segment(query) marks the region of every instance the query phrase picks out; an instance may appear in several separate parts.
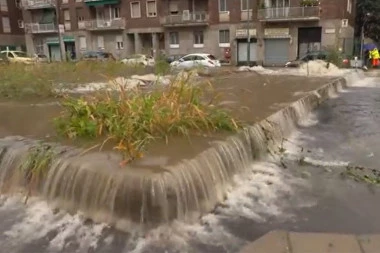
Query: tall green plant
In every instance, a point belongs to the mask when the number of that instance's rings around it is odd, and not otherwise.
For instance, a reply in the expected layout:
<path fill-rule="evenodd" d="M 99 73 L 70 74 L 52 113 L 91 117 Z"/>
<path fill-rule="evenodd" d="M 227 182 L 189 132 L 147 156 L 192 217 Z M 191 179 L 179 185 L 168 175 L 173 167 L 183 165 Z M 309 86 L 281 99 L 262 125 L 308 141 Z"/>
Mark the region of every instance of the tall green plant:
<path fill-rule="evenodd" d="M 208 85 L 193 85 L 188 78 L 178 78 L 171 85 L 163 90 L 155 90 L 148 93 L 137 90 L 127 91 L 120 85 L 118 95 L 110 94 L 89 95 L 79 99 L 68 97 L 62 105 L 64 109 L 63 114 L 54 120 L 58 133 L 71 139 L 80 138 L 97 138 L 101 137 L 107 141 L 112 140 L 117 143 L 114 148 L 124 153 L 126 163 L 142 156 L 147 146 L 152 140 L 159 139 L 167 140 L 170 135 L 187 136 L 192 133 L 211 132 L 220 130 L 235 131 L 239 128 L 239 123 L 225 111 L 212 104 L 213 98 L 207 102 L 201 102 L 205 97 L 206 92 L 210 93 L 212 86 Z"/>
<path fill-rule="evenodd" d="M 26 182 L 27 190 L 26 198 L 25 203 L 27 202 L 30 195 L 35 188 L 39 186 L 40 182 L 47 174 L 53 160 L 55 153 L 50 145 L 46 144 L 41 144 L 31 148 L 28 153 L 23 163 L 18 166 L 23 175 Z"/>

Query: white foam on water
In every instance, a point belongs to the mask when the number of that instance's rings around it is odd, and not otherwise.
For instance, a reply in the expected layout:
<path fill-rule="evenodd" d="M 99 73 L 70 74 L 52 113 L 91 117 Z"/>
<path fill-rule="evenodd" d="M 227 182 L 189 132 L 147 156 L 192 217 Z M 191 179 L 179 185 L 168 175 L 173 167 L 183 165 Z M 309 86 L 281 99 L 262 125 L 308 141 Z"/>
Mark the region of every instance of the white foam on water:
<path fill-rule="evenodd" d="M 355 87 L 377 87 L 380 85 L 378 84 L 380 79 L 378 78 L 370 77 L 366 77 L 361 79 L 356 82 L 355 82 L 350 86 Z"/>
<path fill-rule="evenodd" d="M 261 66 L 247 67 L 249 66 L 242 66 L 238 68 L 238 71 L 255 71 L 262 74 L 279 75 L 287 75 L 308 76 L 306 75 L 313 76 L 341 76 L 351 71 L 350 69 L 340 69 L 334 64 L 330 63 L 327 69 L 327 62 L 320 60 L 316 60 L 314 61 L 310 61 L 306 63 L 301 64 L 299 68 L 284 68 L 276 70 L 268 69 Z"/>
<path fill-rule="evenodd" d="M 300 120 L 299 120 L 298 124 L 303 127 L 309 127 L 317 125 L 318 123 L 317 115 L 314 113 L 309 113 L 311 114 L 306 117 Z"/>
<path fill-rule="evenodd" d="M 203 216 L 200 223 L 191 225 L 176 222 L 170 226 L 163 226 L 152 231 L 143 239 L 139 239 L 134 250 L 125 252 L 137 253 L 153 247 L 159 247 L 165 245 L 171 245 L 170 249 L 176 252 L 196 252 L 189 242 L 194 241 L 205 244 L 223 248 L 228 252 L 234 252 L 246 241 L 233 235 L 225 226 L 223 222 L 225 220 L 246 219 L 256 223 L 264 223 L 270 218 L 275 217 L 282 220 L 291 220 L 294 216 L 286 211 L 289 204 L 288 200 L 282 201 L 284 195 L 290 196 L 294 196 L 294 190 L 302 187 L 306 188 L 308 187 L 303 179 L 289 178 L 275 163 L 269 162 L 253 163 L 249 175 L 235 177 L 236 186 L 231 188 L 227 194 L 227 198 L 223 204 L 216 208 L 215 212 Z M 311 199 L 291 203 L 301 207 L 307 207 L 315 205 L 315 201 Z"/>
<path fill-rule="evenodd" d="M 244 243 L 243 239 L 236 237 L 222 221 L 226 220 L 245 219 L 255 223 L 263 223 L 273 217 L 284 220 L 293 218 L 292 214 L 287 211 L 289 205 L 289 199 L 282 196 L 289 196 L 293 199 L 295 189 L 309 186 L 303 180 L 288 176 L 281 167 L 277 166 L 275 160 L 266 162 L 253 163 L 249 169 L 249 174 L 234 177 L 235 185 L 228 190 L 226 200 L 215 211 L 202 217 L 199 223 L 190 225 L 179 222 L 175 222 L 169 225 L 159 227 L 150 231 L 143 237 L 137 231 L 131 231 L 132 236 L 126 239 L 126 248 L 121 252 L 135 253 L 144 252 L 153 248 L 170 248 L 170 252 L 195 252 L 193 242 L 205 244 L 223 248 L 228 252 L 235 251 Z M 104 224 L 84 224 L 85 219 L 79 214 L 71 215 L 63 211 L 53 212 L 47 203 L 41 200 L 33 198 L 29 199 L 27 206 L 23 206 L 23 198 L 3 198 L 1 202 L 0 208 L 10 209 L 14 207 L 23 210 L 23 216 L 5 232 L 7 247 L 12 250 L 18 247 L 20 243 L 25 244 L 45 238 L 50 238 L 47 252 L 56 252 L 67 249 L 73 245 L 77 245 L 76 252 L 90 252 L 96 250 L 101 239 L 103 231 L 108 226 Z M 292 206 L 302 207 L 314 205 L 313 199 L 292 201 Z M 107 237 L 106 244 L 112 244 L 113 237 Z M 54 232 L 52 236 L 50 232 Z"/>
<path fill-rule="evenodd" d="M 26 206 L 22 220 L 13 225 L 8 231 L 4 232 L 4 234 L 7 238 L 7 243 L 13 245 L 19 245 L 21 240 L 23 244 L 26 244 L 45 237 L 50 232 L 55 231 L 58 233 L 50 240 L 49 247 L 51 252 L 60 251 L 65 248 L 67 243 L 77 243 L 79 252 L 86 252 L 91 248 L 96 248 L 97 246 L 98 240 L 103 230 L 108 225 L 104 224 L 96 224 L 89 226 L 84 226 L 84 219 L 80 214 L 72 215 L 61 211 L 54 213 L 45 201 L 31 198 Z M 18 202 L 15 198 L 9 198 L 13 201 L 7 202 L 8 204 L 2 206 L 2 208 L 22 208 L 22 204 L 20 197 Z"/>

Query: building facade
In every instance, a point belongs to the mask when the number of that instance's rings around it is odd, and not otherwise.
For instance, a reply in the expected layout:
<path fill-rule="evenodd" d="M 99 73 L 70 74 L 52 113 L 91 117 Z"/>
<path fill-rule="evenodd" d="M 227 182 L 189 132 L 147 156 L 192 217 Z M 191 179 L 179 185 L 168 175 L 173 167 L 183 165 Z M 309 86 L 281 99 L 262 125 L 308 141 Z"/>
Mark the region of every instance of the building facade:
<path fill-rule="evenodd" d="M 22 18 L 22 14 L 19 1 L 11 0 L 0 0 L 0 51 L 8 49 L 11 50 L 23 50 L 25 46 L 23 23 Z"/>
<path fill-rule="evenodd" d="M 168 55 L 176 55 L 200 52 L 207 52 L 232 63 L 245 64 L 248 60 L 252 63 L 268 65 L 281 65 L 311 50 L 317 50 L 325 48 L 334 48 L 350 54 L 353 48 L 355 5 L 355 0 L 212 0 L 22 0 L 27 49 L 29 53 L 44 53 L 54 60 L 60 60 L 60 52 L 58 36 L 59 28 L 57 24 L 63 24 L 61 29 L 66 51 L 75 56 L 87 50 L 102 50 L 113 53 L 118 59 L 137 53 L 156 55 L 161 51 Z"/>

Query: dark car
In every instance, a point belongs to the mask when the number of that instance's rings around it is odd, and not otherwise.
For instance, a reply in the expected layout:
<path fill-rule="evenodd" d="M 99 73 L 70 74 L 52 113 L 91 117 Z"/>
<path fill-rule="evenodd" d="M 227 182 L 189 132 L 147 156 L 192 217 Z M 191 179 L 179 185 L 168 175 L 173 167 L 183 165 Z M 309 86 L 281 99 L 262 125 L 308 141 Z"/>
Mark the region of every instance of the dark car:
<path fill-rule="evenodd" d="M 173 62 L 178 60 L 184 56 L 186 55 L 180 54 L 178 55 L 171 55 L 166 58 L 167 63 L 169 63 L 169 64 Z"/>
<path fill-rule="evenodd" d="M 83 54 L 81 58 L 82 60 L 91 61 L 100 61 L 115 60 L 115 58 L 111 53 L 99 51 L 88 51 L 84 53 Z"/>
<path fill-rule="evenodd" d="M 323 60 L 327 61 L 329 57 L 330 52 L 326 51 L 312 51 L 300 57 L 295 60 L 288 62 L 285 65 L 285 67 L 299 67 L 302 63 L 315 60 Z M 350 67 L 350 61 L 348 57 L 343 54 L 340 54 L 339 57 L 341 61 L 341 67 Z"/>

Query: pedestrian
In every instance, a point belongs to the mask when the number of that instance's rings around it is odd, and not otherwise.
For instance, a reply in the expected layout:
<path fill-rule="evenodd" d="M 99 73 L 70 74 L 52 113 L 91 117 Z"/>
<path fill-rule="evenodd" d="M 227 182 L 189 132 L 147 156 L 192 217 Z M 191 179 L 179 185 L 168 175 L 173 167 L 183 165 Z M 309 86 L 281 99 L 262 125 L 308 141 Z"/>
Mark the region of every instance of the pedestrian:
<path fill-rule="evenodd" d="M 374 48 L 374 49 L 370 51 L 370 57 L 372 60 L 372 67 L 374 68 L 378 67 L 379 63 L 379 59 L 380 57 L 379 52 L 377 48 Z"/>

